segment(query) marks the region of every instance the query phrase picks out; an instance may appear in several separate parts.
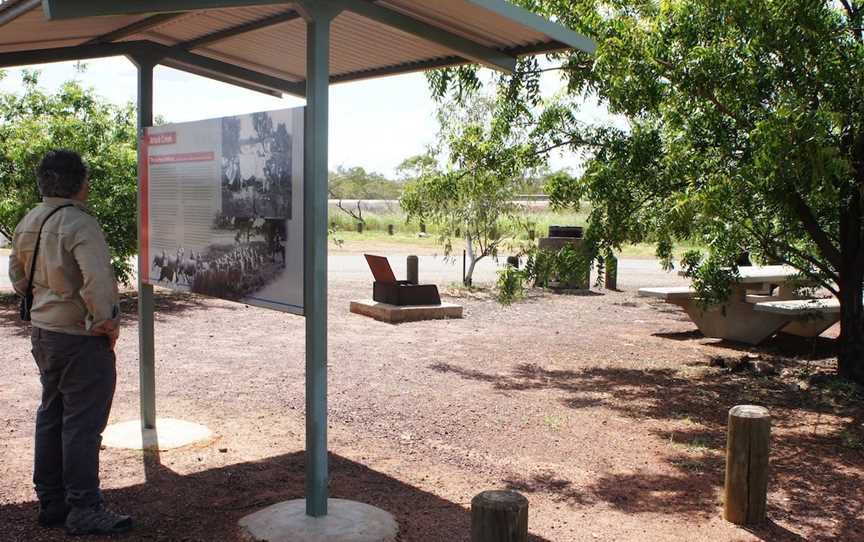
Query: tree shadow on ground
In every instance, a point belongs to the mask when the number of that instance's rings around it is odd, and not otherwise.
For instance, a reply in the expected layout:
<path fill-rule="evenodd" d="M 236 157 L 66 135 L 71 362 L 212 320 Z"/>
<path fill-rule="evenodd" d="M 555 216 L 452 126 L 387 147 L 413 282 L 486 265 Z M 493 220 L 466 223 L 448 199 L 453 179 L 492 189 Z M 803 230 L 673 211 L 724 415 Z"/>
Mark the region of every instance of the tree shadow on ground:
<path fill-rule="evenodd" d="M 207 298 L 194 294 L 158 289 L 154 291 L 154 316 L 157 321 L 166 316 L 174 316 L 196 311 L 205 310 L 211 306 L 207 304 Z M 0 293 L 0 328 L 7 328 L 15 337 L 30 337 L 31 325 L 21 321 L 19 317 L 19 299 L 15 294 L 7 293 Z M 134 290 L 120 293 L 120 306 L 123 323 L 137 323 L 138 295 Z M 227 305 L 219 308 L 228 308 L 236 311 L 236 307 Z"/>
<path fill-rule="evenodd" d="M 208 302 L 208 297 L 186 292 L 175 291 L 164 289 L 154 289 L 154 315 L 157 320 L 164 316 L 174 316 L 207 309 L 213 307 Z M 124 321 L 137 321 L 138 313 L 138 291 L 127 291 L 120 294 L 120 306 Z M 233 304 L 220 305 L 220 309 L 237 310 L 240 306 Z"/>
<path fill-rule="evenodd" d="M 595 297 L 608 295 L 605 292 L 588 289 L 570 289 L 548 288 L 544 290 L 553 295 L 580 297 Z"/>
<path fill-rule="evenodd" d="M 661 332 L 653 333 L 652 336 L 660 338 L 681 341 L 685 341 L 703 339 L 704 335 L 697 329 L 675 332 Z"/>
<path fill-rule="evenodd" d="M 826 337 L 802 337 L 783 333 L 779 333 L 757 346 L 744 345 L 736 342 L 721 340 L 706 343 L 715 348 L 739 352 L 753 352 L 786 358 L 806 360 L 823 360 L 836 357 L 837 353 L 837 340 Z"/>
<path fill-rule="evenodd" d="M 105 499 L 112 508 L 135 514 L 136 528 L 122 540 L 137 541 L 151 540 L 225 542 L 240 540 L 237 523 L 242 517 L 279 502 L 304 498 L 304 452 L 296 452 L 262 460 L 236 464 L 183 476 L 162 465 L 157 455 L 145 453 L 146 484 L 105 491 Z M 399 542 L 439 542 L 443 540 L 461 541 L 470 539 L 470 511 L 458 504 L 422 490 L 348 459 L 330 454 L 330 496 L 371 504 L 393 514 L 400 527 Z M 0 524 L 4 525 L 4 540 L 17 542 L 67 540 L 62 530 L 46 531 L 35 526 L 35 502 L 0 505 Z M 551 542 L 542 537 L 530 535 L 531 542 Z"/>
<path fill-rule="evenodd" d="M 837 356 L 837 340 L 827 337 L 803 337 L 780 332 L 759 345 L 750 345 L 719 339 L 706 338 L 697 328 L 685 331 L 652 333 L 652 337 L 681 341 L 703 340 L 703 344 L 711 347 L 730 351 L 756 353 L 800 359 L 811 360 L 821 360 Z"/>
<path fill-rule="evenodd" d="M 639 421 L 657 420 L 669 425 L 670 429 L 652 430 L 657 438 L 670 444 L 663 458 L 671 469 L 669 473 L 630 473 L 602 475 L 587 487 L 574 489 L 569 481 L 550 477 L 508 480 L 511 487 L 547 493 L 564 500 L 582 504 L 600 501 L 628 513 L 668 513 L 697 516 L 716 516 L 723 482 L 725 437 L 728 409 L 737 404 L 754 403 L 768 407 L 775 427 L 785 431 L 772 442 L 772 479 L 770 489 L 783 495 L 783 502 L 769 503 L 769 514 L 776 519 L 788 518 L 789 523 L 814 531 L 813 540 L 864 540 L 864 505 L 859 497 L 864 487 L 860 478 L 864 459 L 861 443 L 864 439 L 864 392 L 838 396 L 836 379 L 828 378 L 823 388 L 802 389 L 801 382 L 789 375 L 802 365 L 794 359 L 781 359 L 786 368 L 778 376 L 767 377 L 710 368 L 703 364 L 702 370 L 665 368 L 633 369 L 611 366 L 590 367 L 579 370 L 551 370 L 532 364 L 515 365 L 508 374 L 485 372 L 444 363 L 432 365 L 432 370 L 490 384 L 497 390 L 556 393 L 562 404 L 572 409 L 605 408 Z M 820 417 L 829 415 L 838 422 L 818 426 Z M 844 439 L 857 439 L 858 446 L 844 445 Z M 770 529 L 763 532 L 768 538 L 779 533 Z"/>
<path fill-rule="evenodd" d="M 17 295 L 10 293 L 0 293 L 0 328 L 8 329 L 15 337 L 30 337 L 30 325 L 25 323 L 20 320 L 19 311 L 19 299 Z"/>

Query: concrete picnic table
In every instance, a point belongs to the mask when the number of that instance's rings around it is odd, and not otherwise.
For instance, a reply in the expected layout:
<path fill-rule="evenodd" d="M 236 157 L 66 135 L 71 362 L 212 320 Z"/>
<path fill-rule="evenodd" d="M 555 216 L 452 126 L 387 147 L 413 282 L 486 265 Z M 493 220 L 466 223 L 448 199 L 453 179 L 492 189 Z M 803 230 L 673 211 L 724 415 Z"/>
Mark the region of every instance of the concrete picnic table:
<path fill-rule="evenodd" d="M 779 331 L 806 337 L 816 337 L 839 321 L 839 302 L 835 299 L 802 299 L 795 293 L 795 280 L 801 274 L 791 266 L 743 266 L 738 269 L 738 281 L 731 285 L 732 293 L 723 303 L 706 305 L 696 296 L 696 292 L 689 287 L 640 288 L 639 296 L 659 298 L 666 302 L 682 307 L 705 337 L 717 338 L 754 345 L 761 343 Z"/>

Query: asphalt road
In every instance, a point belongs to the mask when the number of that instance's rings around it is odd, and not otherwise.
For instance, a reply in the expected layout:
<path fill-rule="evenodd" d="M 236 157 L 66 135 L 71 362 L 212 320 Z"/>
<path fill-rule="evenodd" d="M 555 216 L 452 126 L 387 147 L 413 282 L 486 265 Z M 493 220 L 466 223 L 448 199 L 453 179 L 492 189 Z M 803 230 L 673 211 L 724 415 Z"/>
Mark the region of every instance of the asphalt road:
<path fill-rule="evenodd" d="M 637 288 L 643 286 L 660 286 L 686 284 L 685 280 L 672 273 L 666 273 L 661 269 L 658 261 L 647 259 L 621 259 L 619 263 L 618 283 L 620 288 Z M 461 281 L 462 271 L 461 258 L 457 260 L 433 256 L 419 256 L 419 273 L 421 282 L 434 283 L 444 286 Z M 368 281 L 371 285 L 372 277 L 364 258 L 361 254 L 331 254 L 328 259 L 330 280 L 337 281 L 363 282 Z M 483 259 L 477 265 L 474 276 L 475 283 L 492 283 L 496 278 L 496 272 L 504 264 L 504 260 L 497 262 L 491 259 Z M 8 250 L 0 250 L 0 291 L 11 291 L 11 286 L 8 276 Z M 395 275 L 400 279 L 405 278 L 407 265 L 406 261 L 408 254 L 387 254 Z"/>

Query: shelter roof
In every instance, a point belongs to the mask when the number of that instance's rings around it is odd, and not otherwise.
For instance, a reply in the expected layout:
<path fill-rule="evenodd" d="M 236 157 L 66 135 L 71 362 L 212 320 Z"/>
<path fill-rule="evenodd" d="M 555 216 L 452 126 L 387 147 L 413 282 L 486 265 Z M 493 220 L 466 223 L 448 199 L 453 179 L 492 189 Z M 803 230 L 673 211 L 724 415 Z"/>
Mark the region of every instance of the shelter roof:
<path fill-rule="evenodd" d="M 272 0 L 195 0 L 139 2 L 98 0 L 75 2 L 60 0 L 8 0 L 0 5 L 0 67 L 33 63 L 124 54 L 134 51 L 156 51 L 165 65 L 268 92 L 302 94 L 306 71 L 305 26 L 300 7 L 292 2 Z M 330 0 L 346 8 L 333 23 L 331 34 L 331 71 L 333 83 L 476 62 L 499 70 L 512 70 L 517 56 L 574 48 L 593 52 L 594 43 L 573 31 L 500 0 Z M 84 16 L 62 12 L 65 6 L 86 6 Z"/>

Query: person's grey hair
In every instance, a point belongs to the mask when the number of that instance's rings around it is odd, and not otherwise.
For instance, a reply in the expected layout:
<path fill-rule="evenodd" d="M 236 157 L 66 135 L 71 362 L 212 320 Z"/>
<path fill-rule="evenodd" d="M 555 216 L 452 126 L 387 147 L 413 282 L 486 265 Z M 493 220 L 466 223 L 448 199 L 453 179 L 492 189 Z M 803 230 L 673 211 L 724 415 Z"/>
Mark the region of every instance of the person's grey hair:
<path fill-rule="evenodd" d="M 56 149 L 48 152 L 41 161 L 36 172 L 38 188 L 43 197 L 53 197 L 68 198 L 78 193 L 81 189 L 89 174 L 89 169 L 86 163 L 78 153 L 64 149 Z"/>

